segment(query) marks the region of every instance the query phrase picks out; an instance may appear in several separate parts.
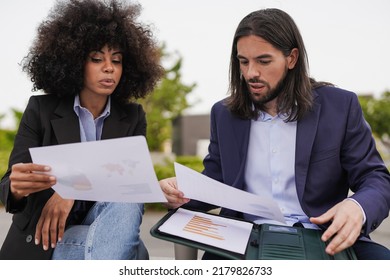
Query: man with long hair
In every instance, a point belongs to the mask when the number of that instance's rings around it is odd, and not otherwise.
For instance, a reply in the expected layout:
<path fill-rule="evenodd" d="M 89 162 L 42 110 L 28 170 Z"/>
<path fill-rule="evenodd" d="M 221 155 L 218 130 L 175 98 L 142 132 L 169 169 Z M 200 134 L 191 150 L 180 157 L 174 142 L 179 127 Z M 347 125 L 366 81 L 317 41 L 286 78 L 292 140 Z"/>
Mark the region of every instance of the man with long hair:
<path fill-rule="evenodd" d="M 211 112 L 211 131 L 209 153 L 205 158 L 203 174 L 233 187 L 276 200 L 288 224 L 323 230 L 322 239 L 329 242 L 326 248 L 328 254 L 333 255 L 352 246 L 358 259 L 390 259 L 390 253 L 387 248 L 370 240 L 369 235 L 388 216 L 390 203 L 390 175 L 378 152 L 369 126 L 364 119 L 356 94 L 333 86 L 329 83 L 317 82 L 309 76 L 307 55 L 301 35 L 292 18 L 286 13 L 278 9 L 264 9 L 248 14 L 239 24 L 234 36 L 230 61 L 230 96 L 214 105 Z M 197 201 L 191 201 L 180 191 L 174 178 L 169 178 L 159 182 L 169 202 L 168 206 L 173 208 L 181 206 L 209 210 L 216 207 Z M 223 208 L 220 215 L 243 218 L 257 223 L 274 222 L 251 215 Z M 206 253 L 205 258 L 217 257 Z"/>

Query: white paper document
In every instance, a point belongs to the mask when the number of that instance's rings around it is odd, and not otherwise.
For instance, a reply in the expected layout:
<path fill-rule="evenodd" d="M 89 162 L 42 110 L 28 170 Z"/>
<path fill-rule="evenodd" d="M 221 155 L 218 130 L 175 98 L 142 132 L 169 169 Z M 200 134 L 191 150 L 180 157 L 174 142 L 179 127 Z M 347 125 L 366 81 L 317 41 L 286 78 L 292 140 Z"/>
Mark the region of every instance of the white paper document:
<path fill-rule="evenodd" d="M 188 210 L 180 208 L 159 227 L 159 231 L 188 239 L 234 252 L 244 254 L 246 249 L 253 225 L 250 223 L 232 219 L 225 218 L 213 215 Z"/>
<path fill-rule="evenodd" d="M 277 203 L 271 198 L 266 198 L 241 190 L 232 187 L 217 181 L 176 162 L 174 164 L 178 188 L 183 192 L 185 197 L 227 208 L 241 212 L 254 215 L 283 223 L 285 223 L 284 217 Z"/>
<path fill-rule="evenodd" d="M 133 136 L 114 139 L 58 145 L 30 148 L 30 153 L 34 163 L 47 165 L 51 167 L 51 174 L 56 177 L 57 183 L 53 188 L 61 197 L 69 199 L 114 202 L 135 202 L 139 203 L 162 202 L 166 202 L 166 199 L 159 185 L 153 166 L 145 137 L 141 136 Z"/>

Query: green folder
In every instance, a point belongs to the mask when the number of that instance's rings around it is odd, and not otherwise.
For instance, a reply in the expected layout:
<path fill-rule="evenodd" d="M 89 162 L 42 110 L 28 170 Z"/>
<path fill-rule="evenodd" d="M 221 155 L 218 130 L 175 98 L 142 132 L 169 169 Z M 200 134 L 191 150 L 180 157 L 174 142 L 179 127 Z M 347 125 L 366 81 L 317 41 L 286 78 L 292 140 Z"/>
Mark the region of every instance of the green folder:
<path fill-rule="evenodd" d="M 150 231 L 151 235 L 160 239 L 195 248 L 215 254 L 229 259 L 246 260 L 349 260 L 356 259 L 356 255 L 351 247 L 333 256 L 329 255 L 325 252 L 326 243 L 321 240 L 321 236 L 324 231 L 319 230 L 280 225 L 264 224 L 259 225 L 243 220 L 239 220 L 252 224 L 252 229 L 246 249 L 245 254 L 241 254 L 223 249 L 171 234 L 166 233 L 159 230 L 160 226 L 172 216 L 176 210 L 172 210 L 153 226 Z M 208 215 L 215 215 L 217 214 L 205 213 Z M 223 217 L 226 219 L 233 219 L 229 217 Z"/>

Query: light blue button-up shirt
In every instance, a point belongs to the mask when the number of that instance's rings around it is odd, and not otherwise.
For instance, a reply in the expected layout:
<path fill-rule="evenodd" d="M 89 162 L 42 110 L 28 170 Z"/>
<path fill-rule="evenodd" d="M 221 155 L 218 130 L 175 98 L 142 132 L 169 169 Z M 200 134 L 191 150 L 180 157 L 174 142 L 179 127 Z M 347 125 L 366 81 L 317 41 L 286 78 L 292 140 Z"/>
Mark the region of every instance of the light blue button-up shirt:
<path fill-rule="evenodd" d="M 84 107 L 81 106 L 80 102 L 79 95 L 77 95 L 74 100 L 74 105 L 73 107 L 74 111 L 78 117 L 80 126 L 80 132 L 81 142 L 92 141 L 96 141 L 101 139 L 102 132 L 105 118 L 110 115 L 110 109 L 111 103 L 110 96 L 107 102 L 106 106 L 103 112 L 99 117 L 95 119 L 90 111 Z M 71 214 L 75 220 L 78 220 L 80 214 L 83 218 L 89 210 L 93 203 L 92 201 L 84 201 L 76 200 Z"/>
<path fill-rule="evenodd" d="M 247 187 L 247 191 L 276 201 L 289 226 L 297 222 L 301 222 L 305 227 L 312 228 L 319 228 L 315 225 L 310 223 L 309 219 L 303 211 L 300 205 L 297 194 L 295 180 L 295 151 L 297 122 L 285 122 L 284 117 L 278 115 L 274 117 L 266 113 L 262 112 L 257 120 L 252 120 L 248 150 L 245 177 Z M 245 218 L 256 223 L 279 223 L 276 221 L 272 221 L 246 214 Z"/>
<path fill-rule="evenodd" d="M 96 141 L 101 139 L 104 121 L 110 114 L 110 110 L 111 100 L 109 96 L 105 109 L 99 117 L 95 119 L 90 111 L 84 107 L 81 106 L 80 102 L 79 95 L 76 95 L 74 103 L 74 110 L 78 117 L 79 118 L 81 142 L 92 141 Z"/>

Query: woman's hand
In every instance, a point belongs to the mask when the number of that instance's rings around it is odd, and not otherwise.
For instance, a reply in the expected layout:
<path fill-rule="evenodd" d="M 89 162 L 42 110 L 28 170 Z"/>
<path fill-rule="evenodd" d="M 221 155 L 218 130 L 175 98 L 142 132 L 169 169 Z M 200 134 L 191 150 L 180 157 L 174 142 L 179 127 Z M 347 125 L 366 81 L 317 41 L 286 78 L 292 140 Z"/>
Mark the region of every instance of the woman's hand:
<path fill-rule="evenodd" d="M 190 199 L 184 197 L 184 194 L 178 189 L 177 182 L 175 177 L 170 177 L 172 178 L 167 178 L 159 181 L 160 186 L 168 202 L 166 203 L 165 204 L 167 208 L 177 208 L 190 201 Z"/>
<path fill-rule="evenodd" d="M 43 250 L 48 250 L 50 241 L 50 247 L 55 248 L 56 243 L 62 239 L 65 229 L 66 221 L 73 206 L 75 200 L 63 199 L 55 192 L 47 202 L 43 209 L 39 220 L 36 227 L 35 238 L 35 244 L 39 245 L 42 240 Z"/>
<path fill-rule="evenodd" d="M 56 184 L 56 178 L 48 173 L 51 169 L 48 166 L 31 163 L 19 163 L 13 165 L 11 169 L 10 180 L 10 190 L 13 196 L 17 201 L 33 193 L 41 191 L 50 188 Z"/>

